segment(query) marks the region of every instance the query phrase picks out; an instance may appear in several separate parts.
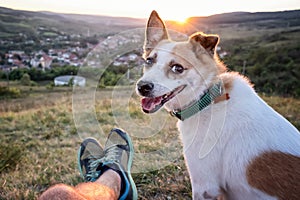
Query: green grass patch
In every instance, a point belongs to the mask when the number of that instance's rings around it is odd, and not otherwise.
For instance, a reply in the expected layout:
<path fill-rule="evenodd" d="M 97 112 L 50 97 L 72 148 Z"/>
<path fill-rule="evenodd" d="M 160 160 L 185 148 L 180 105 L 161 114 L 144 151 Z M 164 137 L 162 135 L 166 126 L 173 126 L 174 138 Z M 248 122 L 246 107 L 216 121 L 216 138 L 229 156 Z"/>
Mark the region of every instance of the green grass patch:
<path fill-rule="evenodd" d="M 15 98 L 21 97 L 22 94 L 20 89 L 19 88 L 11 87 L 4 86 L 0 86 L 0 99 L 4 99 Z"/>
<path fill-rule="evenodd" d="M 17 165 L 21 163 L 21 159 L 24 153 L 23 154 L 23 149 L 22 144 L 19 144 L 11 142 L 9 143 L 7 143 L 1 144 L 0 149 L 0 158 L 1 156 L 0 165 L 0 174 L 3 173 L 10 171 L 8 170 L 13 170 L 15 169 Z"/>

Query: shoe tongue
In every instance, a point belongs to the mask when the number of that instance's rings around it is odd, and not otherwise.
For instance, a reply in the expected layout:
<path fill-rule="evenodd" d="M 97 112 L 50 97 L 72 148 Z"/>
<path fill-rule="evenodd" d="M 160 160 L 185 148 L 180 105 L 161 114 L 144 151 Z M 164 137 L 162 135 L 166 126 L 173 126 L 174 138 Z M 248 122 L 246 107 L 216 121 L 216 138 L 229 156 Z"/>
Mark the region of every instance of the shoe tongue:
<path fill-rule="evenodd" d="M 150 111 L 154 109 L 157 105 L 160 105 L 162 100 L 162 96 L 158 97 L 152 98 L 145 97 L 141 99 L 141 104 L 144 110 Z"/>

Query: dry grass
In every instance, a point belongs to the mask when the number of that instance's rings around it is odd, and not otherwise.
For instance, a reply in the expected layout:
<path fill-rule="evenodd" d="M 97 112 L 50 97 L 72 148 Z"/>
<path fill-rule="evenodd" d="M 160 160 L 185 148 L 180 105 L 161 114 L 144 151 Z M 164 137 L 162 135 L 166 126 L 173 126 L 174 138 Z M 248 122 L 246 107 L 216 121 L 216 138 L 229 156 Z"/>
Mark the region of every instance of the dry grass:
<path fill-rule="evenodd" d="M 61 90 L 49 92 L 45 89 L 40 91 L 40 95 L 36 92 L 32 95 L 20 99 L 2 100 L 0 103 L 0 129 L 1 133 L 0 138 L 1 143 L 0 154 L 1 158 L 0 167 L 0 199 L 34 199 L 50 186 L 57 183 L 63 183 L 71 185 L 75 185 L 82 181 L 77 168 L 77 150 L 82 139 L 82 135 L 78 135 L 73 119 L 72 110 L 72 92 L 67 88 L 63 93 Z M 153 160 L 144 160 L 136 158 L 134 167 L 134 171 L 139 171 L 140 166 L 144 169 L 142 173 L 136 173 L 133 175 L 137 185 L 141 199 L 160 199 L 173 198 L 177 199 L 188 198 L 191 192 L 188 177 L 181 154 L 180 147 L 176 146 L 176 156 L 173 164 L 166 166 L 169 163 L 161 165 L 159 169 Z M 97 119 L 100 123 L 103 132 L 107 134 L 111 128 L 122 125 L 125 130 L 128 119 L 124 113 L 128 112 L 123 109 L 115 109 L 114 114 L 111 108 L 111 96 L 112 90 L 103 90 L 96 93 L 96 113 Z M 146 152 L 157 149 L 158 145 L 162 146 L 169 137 L 177 141 L 177 129 L 166 126 L 162 131 L 157 137 L 138 139 L 134 140 L 135 149 L 137 157 L 142 155 Z M 130 103 L 129 108 L 130 116 L 139 123 L 146 125 L 143 121 L 143 116 L 136 103 Z M 99 138 L 102 144 L 106 137 L 94 132 L 89 135 Z M 116 114 L 119 114 L 118 121 L 114 119 Z M 158 157 L 154 155 L 152 159 L 157 159 Z M 149 169 L 154 170 L 149 173 Z"/>
<path fill-rule="evenodd" d="M 50 91 L 39 88 L 40 92 L 34 92 L 30 95 L 21 99 L 5 100 L 0 100 L 0 158 L 0 199 L 34 199 L 50 186 L 57 183 L 62 183 L 74 185 L 82 181 L 77 168 L 76 154 L 83 135 L 78 135 L 74 122 L 72 110 L 72 92 L 68 89 L 61 89 Z M 138 99 L 129 87 L 127 91 L 130 100 L 116 96 L 112 97 L 112 90 L 101 90 L 96 93 L 95 115 L 104 133 L 95 133 L 99 129 L 94 127 L 96 131 L 90 134 L 96 137 L 103 143 L 110 129 L 114 127 L 121 127 L 130 133 L 133 139 L 136 153 L 133 169 L 134 173 L 133 177 L 137 185 L 140 199 L 191 199 L 191 188 L 187 171 L 181 153 L 181 148 L 174 119 L 161 112 L 159 119 L 164 121 L 155 121 L 155 118 L 142 114 L 139 108 Z M 277 110 L 290 120 L 299 128 L 300 124 L 299 112 L 300 108 L 300 99 L 263 96 L 263 98 Z M 86 101 L 90 98 L 87 94 Z M 152 153 L 147 155 L 147 151 Z M 86 113 L 89 108 L 86 104 L 87 109 Z"/>
<path fill-rule="evenodd" d="M 289 98 L 284 98 L 277 96 L 271 96 L 261 95 L 264 100 L 273 108 L 287 119 L 299 130 L 300 128 L 300 101 L 299 99 Z"/>

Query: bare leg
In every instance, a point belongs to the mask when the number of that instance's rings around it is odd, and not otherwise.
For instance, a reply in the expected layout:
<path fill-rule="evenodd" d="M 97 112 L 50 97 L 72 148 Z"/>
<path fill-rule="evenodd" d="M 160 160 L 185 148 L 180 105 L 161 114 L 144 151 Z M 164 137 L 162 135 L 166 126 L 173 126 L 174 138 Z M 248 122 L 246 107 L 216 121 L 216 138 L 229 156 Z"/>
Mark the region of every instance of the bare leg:
<path fill-rule="evenodd" d="M 95 183 L 99 183 L 100 184 L 105 185 L 110 188 L 113 189 L 115 194 L 119 197 L 121 188 L 121 180 L 120 176 L 116 171 L 112 170 L 107 170 L 105 173 L 100 176 L 98 180 L 95 181 Z"/>
<path fill-rule="evenodd" d="M 81 183 L 75 187 L 68 186 L 63 184 L 58 184 L 52 187 L 47 190 L 40 196 L 39 200 L 49 200 L 47 199 L 56 200 L 94 200 L 98 199 L 103 200 L 114 200 L 118 199 L 120 193 L 121 183 L 121 179 L 118 173 L 112 170 L 108 170 L 102 174 L 99 179 L 94 182 Z"/>

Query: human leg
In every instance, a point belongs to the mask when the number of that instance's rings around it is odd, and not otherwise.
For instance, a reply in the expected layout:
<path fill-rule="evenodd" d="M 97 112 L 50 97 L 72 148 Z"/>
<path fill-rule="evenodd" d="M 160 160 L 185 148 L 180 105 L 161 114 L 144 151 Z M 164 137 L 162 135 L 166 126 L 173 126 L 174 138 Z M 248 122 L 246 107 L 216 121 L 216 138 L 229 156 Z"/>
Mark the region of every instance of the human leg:
<path fill-rule="evenodd" d="M 81 174 L 87 182 L 79 184 L 75 187 L 68 186 L 63 184 L 59 184 L 52 187 L 41 195 L 40 200 L 52 199 L 81 200 L 90 200 L 94 199 L 109 200 L 115 199 L 126 200 L 137 200 L 137 190 L 131 176 L 130 172 L 133 156 L 133 146 L 130 138 L 126 133 L 119 129 L 113 129 L 109 135 L 106 143 L 104 151 L 98 142 L 92 138 L 85 139 L 82 143 L 78 152 L 79 168 Z"/>
<path fill-rule="evenodd" d="M 89 181 L 87 182 L 81 183 L 74 187 L 63 184 L 58 184 L 51 187 L 47 190 L 40 196 L 39 200 L 46 200 L 50 199 L 57 200 L 91 200 L 95 199 L 108 200 L 113 200 L 117 199 L 120 193 L 121 183 L 121 179 L 118 173 L 112 170 L 107 170 L 102 174 L 97 176 L 93 182 L 87 180 L 89 177 L 84 177 L 85 181 Z M 101 146 L 95 139 L 91 138 L 86 138 L 81 144 L 78 153 L 79 164 L 84 165 L 79 167 L 81 175 L 86 174 L 91 170 L 88 165 L 92 162 L 105 156 L 103 150 Z"/>
<path fill-rule="evenodd" d="M 50 188 L 46 191 L 40 196 L 39 200 L 96 200 L 114 200 L 118 199 L 120 193 L 121 183 L 121 179 L 118 173 L 112 170 L 108 170 L 102 174 L 95 182 L 89 182 L 81 183 L 74 187 L 69 186 L 64 184 L 58 184 Z"/>

